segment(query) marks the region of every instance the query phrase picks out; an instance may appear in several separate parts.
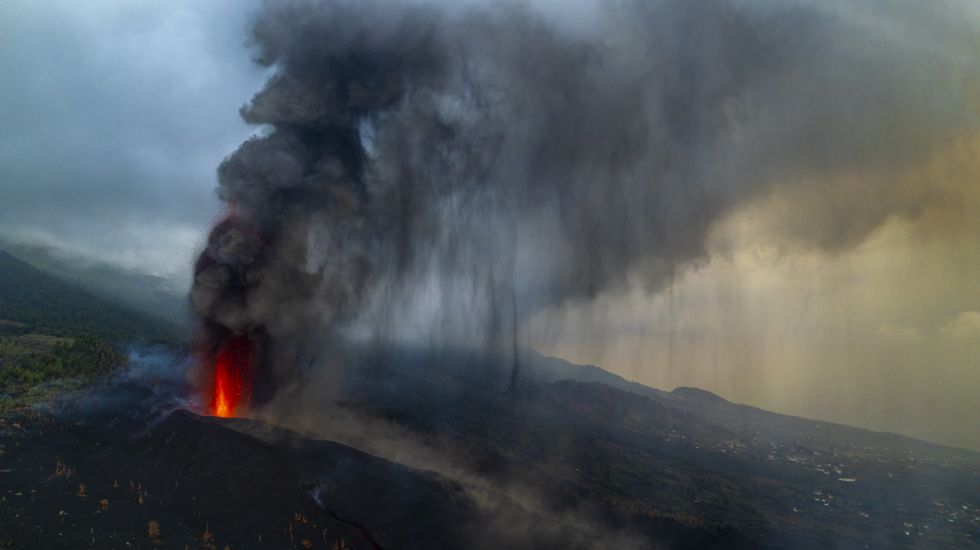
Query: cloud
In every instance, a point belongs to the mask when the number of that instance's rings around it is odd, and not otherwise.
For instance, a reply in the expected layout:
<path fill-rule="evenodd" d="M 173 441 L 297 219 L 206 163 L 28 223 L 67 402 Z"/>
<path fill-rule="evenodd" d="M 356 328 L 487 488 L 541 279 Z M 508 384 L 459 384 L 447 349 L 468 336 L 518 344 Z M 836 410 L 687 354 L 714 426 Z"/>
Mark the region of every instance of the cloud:
<path fill-rule="evenodd" d="M 251 132 L 235 113 L 264 75 L 249 62 L 242 35 L 249 6 L 231 2 L 174 2 L 163 4 L 115 1 L 76 3 L 11 1 L 0 6 L 0 120 L 0 232 L 11 239 L 44 241 L 79 253 L 180 279 L 186 286 L 191 254 L 219 207 L 213 191 L 217 163 Z M 199 236 L 191 243 L 185 235 L 192 232 Z"/>
<path fill-rule="evenodd" d="M 839 250 L 858 243 L 889 218 L 920 208 L 928 189 L 899 175 L 980 127 L 972 96 L 978 64 L 972 53 L 979 33 L 960 19 L 961 4 L 926 10 L 913 3 L 879 3 L 856 9 L 812 3 L 715 2 L 625 2 L 603 5 L 593 30 L 566 28 L 524 4 L 510 3 L 451 8 L 437 3 L 266 2 L 250 27 L 257 61 L 276 72 L 242 112 L 246 120 L 271 127 L 267 134 L 244 143 L 220 168 L 220 192 L 242 221 L 268 236 L 260 263 L 216 266 L 255 281 L 250 298 L 227 295 L 237 305 L 233 325 L 269 325 L 256 302 L 301 303 L 339 319 L 377 307 L 400 318 L 413 317 L 418 292 L 432 281 L 465 281 L 463 297 L 445 293 L 443 311 L 469 308 L 467 294 L 477 294 L 476 331 L 494 328 L 513 300 L 527 316 L 544 307 L 621 291 L 634 279 L 657 292 L 679 272 L 709 259 L 709 237 L 718 223 L 745 204 L 774 194 L 805 215 L 773 225 L 807 245 Z M 310 257 L 333 258 L 321 265 L 312 286 L 294 284 Z"/>
<path fill-rule="evenodd" d="M 942 327 L 942 334 L 951 338 L 970 340 L 980 343 L 980 312 L 974 311 L 963 311 L 947 324 Z"/>

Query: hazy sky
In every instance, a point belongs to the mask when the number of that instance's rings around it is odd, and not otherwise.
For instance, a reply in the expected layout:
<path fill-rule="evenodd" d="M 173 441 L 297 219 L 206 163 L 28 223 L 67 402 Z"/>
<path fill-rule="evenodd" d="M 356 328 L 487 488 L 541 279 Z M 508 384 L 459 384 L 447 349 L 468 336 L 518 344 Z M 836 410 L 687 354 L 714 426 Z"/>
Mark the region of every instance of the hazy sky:
<path fill-rule="evenodd" d="M 236 110 L 262 85 L 263 72 L 251 63 L 243 42 L 248 2 L 129 2 L 125 1 L 37 2 L 18 0 L 0 3 L 0 232 L 9 237 L 30 239 L 176 279 L 189 285 L 190 259 L 219 208 L 214 192 L 216 164 L 252 132 L 240 119 Z"/>
<path fill-rule="evenodd" d="M 602 296 L 594 303 L 566 305 L 542 313 L 529 324 L 526 338 L 540 349 L 577 361 L 596 363 L 637 381 L 668 389 L 684 384 L 706 388 L 727 398 L 785 412 L 908 434 L 980 450 L 980 134 L 965 130 L 901 173 L 858 171 L 834 175 L 834 181 L 793 182 L 741 206 L 712 228 L 708 258 L 679 272 L 667 290 L 650 294 L 639 285 L 631 293 Z M 220 208 L 214 192 L 216 165 L 254 130 L 241 121 L 237 111 L 261 86 L 267 73 L 250 62 L 243 31 L 252 2 L 229 1 L 148 3 L 123 1 L 45 2 L 6 0 L 0 10 L 0 236 L 38 242 L 189 284 L 191 261 Z M 963 8 L 963 27 L 980 28 L 980 8 Z M 896 39 L 916 39 L 919 29 L 896 29 Z M 590 12 L 583 8 L 567 21 L 580 26 Z M 950 61 L 976 67 L 976 59 L 952 59 L 963 51 L 950 51 Z M 854 221 L 871 220 L 863 231 L 848 231 Z M 976 76 L 975 105 L 980 110 L 980 75 Z M 885 188 L 898 191 L 886 197 L 875 194 Z M 854 17 L 874 17 L 874 13 L 855 11 Z"/>
<path fill-rule="evenodd" d="M 593 304 L 553 311 L 539 318 L 538 348 L 580 362 L 600 364 L 623 375 L 664 389 L 683 385 L 703 387 L 734 400 L 777 411 L 908 434 L 980 450 L 980 200 L 980 135 L 954 143 L 902 177 L 925 183 L 941 197 L 913 215 L 892 216 L 860 242 L 832 253 L 796 244 L 776 227 L 791 224 L 805 227 L 822 199 L 793 200 L 785 189 L 740 210 L 713 229 L 711 260 L 680 275 L 667 291 L 651 297 L 639 290 L 628 296 L 606 297 Z M 852 190 L 830 201 L 860 200 L 860 190 Z"/>

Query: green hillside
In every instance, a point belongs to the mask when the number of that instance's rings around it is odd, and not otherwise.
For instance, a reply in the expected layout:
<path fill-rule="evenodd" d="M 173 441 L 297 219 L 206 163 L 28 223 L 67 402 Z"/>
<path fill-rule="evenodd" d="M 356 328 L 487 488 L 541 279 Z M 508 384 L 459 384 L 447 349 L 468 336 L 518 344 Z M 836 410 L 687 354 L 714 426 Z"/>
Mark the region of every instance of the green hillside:
<path fill-rule="evenodd" d="M 182 335 L 178 327 L 140 312 L 107 301 L 75 285 L 43 272 L 0 249 L 0 319 L 7 328 L 20 327 L 20 331 L 27 328 L 34 332 L 60 336 L 87 335 L 114 342 L 143 341 L 179 341 Z"/>
<path fill-rule="evenodd" d="M 181 327 L 189 325 L 189 305 L 182 291 L 175 288 L 172 282 L 163 278 L 111 265 L 96 259 L 73 256 L 68 252 L 38 243 L 9 240 L 0 235 L 0 249 L 46 273 L 55 274 L 59 279 L 77 285 L 98 297 L 127 308 L 146 313 Z"/>

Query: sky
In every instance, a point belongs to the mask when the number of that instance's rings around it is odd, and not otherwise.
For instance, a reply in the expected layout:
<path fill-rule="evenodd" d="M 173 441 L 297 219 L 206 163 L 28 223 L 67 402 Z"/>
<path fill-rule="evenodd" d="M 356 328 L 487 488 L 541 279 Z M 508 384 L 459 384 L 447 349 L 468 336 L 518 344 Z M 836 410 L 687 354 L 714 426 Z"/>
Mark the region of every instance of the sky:
<path fill-rule="evenodd" d="M 948 196 L 915 215 L 893 215 L 857 244 L 830 252 L 786 241 L 774 227 L 784 224 L 803 224 L 814 203 L 803 201 L 790 209 L 779 191 L 737 211 L 713 229 L 710 260 L 679 275 L 666 291 L 652 296 L 637 288 L 629 294 L 541 314 L 537 348 L 577 362 L 599 364 L 624 376 L 658 387 L 692 386 L 706 388 L 730 399 L 785 413 L 906 434 L 967 448 L 980 449 L 980 218 L 980 137 L 950 145 L 904 177 L 932 182 Z"/>
<path fill-rule="evenodd" d="M 220 208 L 215 192 L 217 163 L 255 130 L 242 123 L 237 111 L 261 85 L 265 72 L 251 62 L 243 42 L 248 2 L 28 2 L 17 0 L 0 4 L 0 217 L 0 232 L 8 238 L 32 241 L 83 256 L 171 278 L 185 287 L 189 284 L 191 260 Z"/>
<path fill-rule="evenodd" d="M 980 135 L 973 124 L 965 127 L 898 172 L 867 169 L 813 175 L 814 180 L 774 186 L 726 214 L 711 227 L 705 255 L 678 271 L 664 288 L 650 289 L 639 282 L 589 301 L 556 304 L 528 321 L 526 340 L 538 349 L 574 361 L 597 364 L 639 382 L 666 389 L 684 385 L 705 388 L 726 398 L 776 411 L 901 433 L 980 450 L 980 195 Z M 252 63 L 244 29 L 255 3 L 229 1 L 156 3 L 100 0 L 88 2 L 6 0 L 0 10 L 0 237 L 48 245 L 67 253 L 169 278 L 181 289 L 190 285 L 191 266 L 222 206 L 215 192 L 217 164 L 258 129 L 242 122 L 238 111 L 262 86 L 270 70 Z M 563 21 L 574 27 L 588 26 L 588 7 L 566 12 Z M 980 29 L 980 8 L 963 9 L 963 26 Z M 897 39 L 921 36 L 907 29 L 893 29 Z M 976 59 L 958 60 L 951 49 L 948 59 L 975 67 Z M 885 181 L 898 192 L 879 196 Z M 848 225 L 865 220 L 868 226 L 852 232 Z M 980 74 L 973 104 L 980 110 Z M 855 9 L 854 18 L 875 16 Z"/>

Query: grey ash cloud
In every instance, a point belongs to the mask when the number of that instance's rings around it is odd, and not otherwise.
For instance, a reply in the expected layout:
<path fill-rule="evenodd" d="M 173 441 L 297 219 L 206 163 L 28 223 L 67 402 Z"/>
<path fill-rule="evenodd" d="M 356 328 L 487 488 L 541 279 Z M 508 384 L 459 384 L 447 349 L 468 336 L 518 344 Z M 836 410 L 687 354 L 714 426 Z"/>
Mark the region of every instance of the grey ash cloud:
<path fill-rule="evenodd" d="M 886 176 L 923 159 L 956 138 L 976 131 L 977 24 L 966 4 L 872 3 L 683 1 L 600 3 L 592 20 L 555 24 L 544 9 L 516 2 L 454 5 L 370 1 L 269 1 L 254 15 L 249 36 L 256 62 L 275 73 L 240 113 L 245 121 L 265 128 L 228 157 L 219 169 L 219 192 L 231 215 L 215 232 L 199 264 L 192 296 L 199 314 L 231 331 L 266 330 L 275 338 L 320 339 L 362 327 L 397 331 L 435 309 L 439 332 L 474 330 L 499 344 L 503 325 L 519 321 L 546 306 L 589 299 L 637 280 L 654 291 L 706 257 L 708 232 L 725 214 L 777 187 L 819 180 L 832 188 L 836 176 L 858 170 L 879 173 L 865 193 L 875 203 L 834 203 L 833 231 L 813 231 L 802 237 L 808 244 L 834 250 L 859 240 L 890 216 L 908 209 L 910 198 Z"/>

